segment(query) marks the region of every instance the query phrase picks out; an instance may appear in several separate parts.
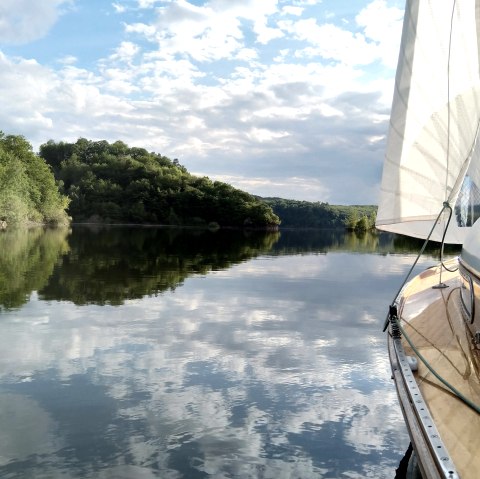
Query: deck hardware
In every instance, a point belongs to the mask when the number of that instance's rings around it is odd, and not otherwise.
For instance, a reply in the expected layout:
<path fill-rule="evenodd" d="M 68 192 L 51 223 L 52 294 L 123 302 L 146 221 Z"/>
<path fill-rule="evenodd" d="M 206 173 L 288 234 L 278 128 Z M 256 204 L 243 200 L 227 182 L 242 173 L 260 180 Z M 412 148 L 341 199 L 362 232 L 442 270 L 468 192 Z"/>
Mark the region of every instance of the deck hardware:
<path fill-rule="evenodd" d="M 410 367 L 400 338 L 393 337 L 393 342 L 397 358 L 401 367 L 399 369 L 403 377 L 404 384 L 412 401 L 412 405 L 416 412 L 420 427 L 422 428 L 426 438 L 430 443 L 432 452 L 438 465 L 443 472 L 444 477 L 451 479 L 459 479 L 459 476 L 448 454 L 448 452 L 441 438 L 420 392 L 416 387 L 416 382 L 412 371 Z"/>
<path fill-rule="evenodd" d="M 416 371 L 418 370 L 418 361 L 416 357 L 412 356 L 405 356 L 406 360 L 409 365 L 411 370 L 415 372 Z M 411 387 L 414 388 L 414 386 Z"/>
<path fill-rule="evenodd" d="M 391 333 L 393 338 L 400 338 L 401 334 L 400 330 L 398 326 L 398 314 L 397 307 L 395 304 L 389 306 L 389 312 L 388 316 L 391 326 Z"/>

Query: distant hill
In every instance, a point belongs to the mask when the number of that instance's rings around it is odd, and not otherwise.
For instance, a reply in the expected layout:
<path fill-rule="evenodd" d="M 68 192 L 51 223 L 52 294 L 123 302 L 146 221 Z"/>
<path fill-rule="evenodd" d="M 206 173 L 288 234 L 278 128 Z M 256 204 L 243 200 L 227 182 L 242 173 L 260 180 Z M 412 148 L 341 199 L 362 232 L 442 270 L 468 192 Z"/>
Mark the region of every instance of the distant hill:
<path fill-rule="evenodd" d="M 273 211 L 281 220 L 281 227 L 298 228 L 345 228 L 355 230 L 362 230 L 370 229 L 374 226 L 376 214 L 377 206 L 373 205 L 353 205 L 349 206 L 339 205 L 332 205 L 322 202 L 312 202 L 293 200 L 274 197 L 261 198 L 265 202 L 271 207 Z"/>

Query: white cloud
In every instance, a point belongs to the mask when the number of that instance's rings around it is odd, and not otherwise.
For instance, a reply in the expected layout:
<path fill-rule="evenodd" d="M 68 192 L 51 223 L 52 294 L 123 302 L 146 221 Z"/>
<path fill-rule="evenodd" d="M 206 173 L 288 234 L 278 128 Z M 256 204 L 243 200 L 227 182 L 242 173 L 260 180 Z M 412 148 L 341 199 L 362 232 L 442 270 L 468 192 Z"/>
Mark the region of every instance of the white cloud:
<path fill-rule="evenodd" d="M 123 41 L 115 51 L 115 53 L 110 56 L 110 60 L 114 61 L 118 60 L 124 62 L 129 62 L 138 54 L 140 50 L 139 46 L 131 42 Z"/>
<path fill-rule="evenodd" d="M 123 13 L 127 10 L 126 6 L 118 3 L 113 2 L 112 5 L 116 13 Z"/>
<path fill-rule="evenodd" d="M 65 65 L 72 65 L 78 62 L 78 58 L 72 55 L 67 55 L 57 60 L 58 62 L 59 63 Z"/>
<path fill-rule="evenodd" d="M 284 6 L 282 9 L 282 14 L 285 15 L 301 16 L 304 10 L 303 8 L 295 6 Z"/>
<path fill-rule="evenodd" d="M 254 26 L 254 30 L 257 35 L 257 41 L 262 44 L 267 44 L 272 40 L 282 38 L 284 35 L 280 29 L 276 28 L 270 28 L 264 23 L 257 21 Z"/>
<path fill-rule="evenodd" d="M 395 68 L 397 63 L 399 44 L 399 40 L 401 33 L 403 14 L 403 10 L 395 7 L 388 7 L 386 0 L 374 0 L 356 16 L 356 23 L 363 28 L 366 37 L 374 41 L 378 44 L 378 49 L 383 63 L 391 68 Z"/>
<path fill-rule="evenodd" d="M 272 40 L 283 36 L 281 30 L 268 26 L 268 17 L 278 11 L 277 0 L 265 0 L 260 3 L 253 0 L 243 1 L 236 1 L 214 0 L 207 2 L 202 6 L 197 6 L 185 0 L 175 0 L 157 9 L 157 19 L 149 25 L 131 24 L 126 26 L 128 32 L 144 33 L 149 40 L 158 42 L 159 52 L 162 56 L 187 55 L 198 61 L 205 62 L 229 58 L 244 47 L 244 36 L 242 21 L 247 20 L 253 22 L 253 29 L 259 43 L 264 44 Z"/>
<path fill-rule="evenodd" d="M 51 121 L 45 108 L 45 98 L 50 92 L 55 81 L 54 75 L 34 61 L 21 60 L 16 63 L 10 61 L 0 53 L 0 96 L 9 100 L 4 102 L 0 111 L 0 122 L 7 125 L 13 121 L 14 125 L 22 124 L 21 131 L 29 131 L 36 128 L 42 129 L 51 127 Z M 30 109 L 30 115 L 26 114 Z M 19 114 L 21 110 L 24 114 Z"/>
<path fill-rule="evenodd" d="M 239 40 L 243 37 L 237 17 L 220 14 L 216 16 L 210 7 L 197 7 L 181 0 L 159 10 L 159 18 L 155 24 L 156 30 L 155 37 L 159 44 L 159 54 L 163 56 L 173 56 L 177 54 L 187 55 L 198 61 L 212 61 L 230 57 L 244 45 Z"/>
<path fill-rule="evenodd" d="M 252 179 L 265 182 L 265 192 L 272 196 L 288 195 L 295 198 L 346 202 L 332 181 L 341 174 L 332 172 L 332 159 L 344 164 L 343 175 L 352 175 L 350 195 L 359 195 L 353 202 L 372 202 L 378 180 L 384 137 L 391 98 L 393 71 L 389 65 L 397 55 L 399 38 L 388 33 L 400 27 L 399 10 L 375 0 L 357 15 L 355 30 L 319 22 L 322 15 L 313 16 L 310 3 L 244 0 L 212 0 L 200 6 L 181 0 L 155 2 L 146 0 L 139 3 L 114 2 L 128 9 L 115 15 L 107 15 L 110 22 L 125 22 L 123 34 L 104 57 L 95 59 L 94 65 L 85 64 L 82 53 L 58 55 L 49 65 L 5 55 L 0 56 L 0 91 L 4 100 L 0 114 L 4 130 L 24 134 L 36 147 L 50 138 L 73 141 L 79 136 L 95 139 L 121 140 L 179 159 L 189 170 L 241 178 L 247 170 Z M 292 178 L 322 178 L 322 185 L 303 187 Z M 300 8 L 304 9 L 301 17 L 283 15 L 287 11 L 299 13 Z M 382 29 L 381 18 L 388 18 L 388 28 Z M 283 186 L 275 192 L 275 184 Z"/>
<path fill-rule="evenodd" d="M 319 25 L 315 19 L 307 19 L 294 22 L 286 22 L 282 24 L 284 28 L 295 36 L 295 38 L 308 42 L 311 46 L 299 51 L 296 55 L 311 58 L 320 57 L 324 59 L 337 61 L 349 65 L 366 65 L 373 62 L 377 57 L 376 45 L 372 42 L 368 42 L 364 36 L 360 34 L 356 34 L 340 28 L 332 24 L 327 24 Z"/>
<path fill-rule="evenodd" d="M 247 137 L 252 139 L 255 141 L 262 143 L 274 141 L 284 137 L 288 136 L 288 132 L 276 131 L 269 130 L 264 128 L 253 128 L 247 132 Z"/>
<path fill-rule="evenodd" d="M 61 7 L 72 2 L 69 0 L 42 0 L 41 2 L 36 0 L 3 0 L 0 4 L 0 42 L 7 43 L 18 44 L 27 43 L 45 36 L 58 19 L 61 13 Z"/>
<path fill-rule="evenodd" d="M 258 51 L 253 48 L 241 48 L 235 56 L 236 61 L 237 60 L 242 61 L 253 64 L 254 61 L 258 60 Z"/>
<path fill-rule="evenodd" d="M 73 141 L 80 136 L 95 136 L 95 130 L 100 127 L 98 119 L 104 117 L 113 117 L 127 113 L 132 107 L 117 96 L 104 93 L 99 88 L 100 83 L 105 84 L 112 80 L 101 80 L 91 72 L 67 64 L 62 70 L 56 72 L 39 64 L 33 60 L 12 60 L 0 53 L 0 96 L 8 99 L 0 111 L 0 120 L 2 124 L 10 124 L 13 133 L 20 131 L 37 146 L 52 137 L 56 138 L 59 133 L 57 125 L 62 122 L 62 138 Z"/>
<path fill-rule="evenodd" d="M 153 41 L 155 38 L 156 27 L 142 23 L 134 23 L 132 24 L 124 24 L 124 26 L 126 33 L 134 33 L 144 35 L 148 40 Z"/>
<path fill-rule="evenodd" d="M 140 8 L 150 8 L 159 3 L 165 3 L 165 0 L 137 0 L 138 6 Z"/>
<path fill-rule="evenodd" d="M 322 3 L 322 0 L 293 0 L 292 3 L 293 5 L 300 6 L 310 6 L 320 4 Z"/>

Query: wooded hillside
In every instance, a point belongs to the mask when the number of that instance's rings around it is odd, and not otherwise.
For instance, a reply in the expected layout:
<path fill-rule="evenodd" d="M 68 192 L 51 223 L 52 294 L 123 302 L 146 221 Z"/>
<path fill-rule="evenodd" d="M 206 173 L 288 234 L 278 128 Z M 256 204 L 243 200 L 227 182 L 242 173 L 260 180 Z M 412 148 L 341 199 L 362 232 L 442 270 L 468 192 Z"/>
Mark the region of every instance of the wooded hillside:
<path fill-rule="evenodd" d="M 118 223 L 140 223 L 182 225 L 201 225 L 217 224 L 221 226 L 250 227 L 276 227 L 280 221 L 269 206 L 252 195 L 219 181 L 211 181 L 208 177 L 195 177 L 176 161 L 141 148 L 131 147 L 120 141 L 111 144 L 106 141 L 91 141 L 82 138 L 75 143 L 67 143 L 50 141 L 40 146 L 40 156 L 51 166 L 60 186 L 61 191 L 70 198 L 69 213 L 75 221 L 96 221 Z"/>
<path fill-rule="evenodd" d="M 262 198 L 273 210 L 281 219 L 283 227 L 302 228 L 345 228 L 353 230 L 361 230 L 365 231 L 374 227 L 376 212 L 377 207 L 372 205 L 354 205 L 350 206 L 336 205 L 331 205 L 321 202 L 312 202 L 292 200 L 279 198 Z"/>

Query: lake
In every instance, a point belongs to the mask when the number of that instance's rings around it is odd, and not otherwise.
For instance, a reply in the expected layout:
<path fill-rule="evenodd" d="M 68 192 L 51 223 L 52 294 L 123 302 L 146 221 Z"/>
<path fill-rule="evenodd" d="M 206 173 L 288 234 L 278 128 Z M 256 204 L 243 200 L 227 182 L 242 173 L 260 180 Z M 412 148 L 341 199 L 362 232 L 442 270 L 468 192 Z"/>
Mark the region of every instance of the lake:
<path fill-rule="evenodd" d="M 5 478 L 347 478 L 392 478 L 409 442 L 390 373 L 383 324 L 388 306 L 415 257 L 418 243 L 387 234 L 359 236 L 341 231 L 284 231 L 272 233 L 161 228 L 76 226 L 72 228 L 0 231 L 0 477 Z M 434 251 L 419 262 L 422 268 L 436 262 Z"/>

